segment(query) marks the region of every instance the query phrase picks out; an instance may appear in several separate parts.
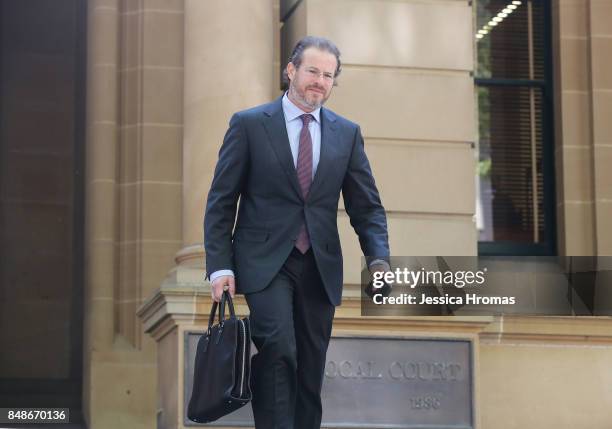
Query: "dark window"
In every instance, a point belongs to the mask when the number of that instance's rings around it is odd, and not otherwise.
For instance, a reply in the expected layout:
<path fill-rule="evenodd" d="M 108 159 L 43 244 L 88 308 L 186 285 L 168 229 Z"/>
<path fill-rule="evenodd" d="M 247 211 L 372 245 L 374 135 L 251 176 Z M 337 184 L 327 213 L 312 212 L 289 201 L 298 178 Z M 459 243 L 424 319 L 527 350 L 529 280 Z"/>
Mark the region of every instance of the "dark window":
<path fill-rule="evenodd" d="M 552 128 L 552 89 L 550 59 L 550 0 L 477 0 L 475 4 L 476 21 L 475 36 L 477 58 L 475 83 L 477 94 L 479 126 L 478 141 L 479 150 L 477 223 L 479 232 L 479 252 L 483 254 L 555 254 L 553 141 Z"/>

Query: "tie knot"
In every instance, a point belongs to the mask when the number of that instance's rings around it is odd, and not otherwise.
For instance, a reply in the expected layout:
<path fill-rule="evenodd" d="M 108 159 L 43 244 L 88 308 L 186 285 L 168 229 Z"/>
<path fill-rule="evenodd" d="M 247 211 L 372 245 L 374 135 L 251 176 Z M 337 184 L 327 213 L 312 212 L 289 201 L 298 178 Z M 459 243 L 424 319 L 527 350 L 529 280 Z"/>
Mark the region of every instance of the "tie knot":
<path fill-rule="evenodd" d="M 309 114 L 304 114 L 299 117 L 303 120 L 302 121 L 304 126 L 308 126 L 310 122 L 314 119 L 313 115 Z"/>

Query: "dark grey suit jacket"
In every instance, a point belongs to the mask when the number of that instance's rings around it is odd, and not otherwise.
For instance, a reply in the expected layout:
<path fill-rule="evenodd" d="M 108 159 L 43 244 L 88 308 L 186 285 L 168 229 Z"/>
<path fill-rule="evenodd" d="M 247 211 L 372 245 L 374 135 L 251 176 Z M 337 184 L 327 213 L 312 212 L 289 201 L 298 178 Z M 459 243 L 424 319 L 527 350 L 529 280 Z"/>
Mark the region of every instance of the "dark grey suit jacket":
<path fill-rule="evenodd" d="M 325 108 L 321 108 L 321 145 L 320 160 L 307 199 L 303 199 L 292 157 L 280 98 L 272 102 L 234 114 L 223 142 L 208 197 L 204 224 L 207 275 L 221 269 L 233 269 L 236 276 L 237 293 L 250 293 L 264 289 L 279 271 L 292 249 L 302 222 L 306 221 L 314 254 L 328 297 L 334 306 L 341 303 L 343 278 L 342 257 L 337 225 L 337 209 L 341 190 L 345 206 L 353 227 L 358 235 L 362 251 L 369 259 L 388 258 L 389 250 L 386 218 L 364 149 L 363 139 L 357 125 Z M 234 218 L 239 200 L 238 217 Z"/>

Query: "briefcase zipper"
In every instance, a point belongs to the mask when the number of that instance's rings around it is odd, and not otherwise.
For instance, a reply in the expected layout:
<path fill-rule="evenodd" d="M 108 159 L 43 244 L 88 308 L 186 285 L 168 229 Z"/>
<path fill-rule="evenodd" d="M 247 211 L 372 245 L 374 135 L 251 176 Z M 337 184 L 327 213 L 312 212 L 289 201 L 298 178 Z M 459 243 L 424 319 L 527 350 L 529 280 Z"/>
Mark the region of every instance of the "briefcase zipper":
<path fill-rule="evenodd" d="M 246 331 L 243 320 L 239 320 L 241 328 L 242 334 L 242 338 L 243 342 L 242 347 L 242 358 L 240 386 L 240 396 L 242 399 L 245 374 L 246 358 Z"/>

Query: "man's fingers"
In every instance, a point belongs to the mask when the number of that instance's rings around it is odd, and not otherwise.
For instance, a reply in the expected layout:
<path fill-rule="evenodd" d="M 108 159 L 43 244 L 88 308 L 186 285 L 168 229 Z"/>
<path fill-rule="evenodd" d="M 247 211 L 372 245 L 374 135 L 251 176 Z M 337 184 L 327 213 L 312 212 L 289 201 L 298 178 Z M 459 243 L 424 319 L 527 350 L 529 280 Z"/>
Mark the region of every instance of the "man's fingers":
<path fill-rule="evenodd" d="M 235 281 L 233 276 L 223 276 L 214 280 L 214 281 L 211 285 L 211 291 L 212 299 L 217 302 L 220 302 L 224 290 L 228 290 L 233 299 L 235 291 Z"/>
<path fill-rule="evenodd" d="M 213 286 L 211 290 L 211 293 L 213 301 L 218 302 L 220 302 L 219 294 L 217 292 L 217 287 Z"/>
<path fill-rule="evenodd" d="M 232 298 L 234 298 L 235 292 L 235 278 L 232 276 L 230 276 L 228 280 L 228 289 Z"/>
<path fill-rule="evenodd" d="M 223 282 L 221 278 L 217 278 L 211 285 L 211 293 L 213 301 L 218 302 L 220 302 L 221 291 L 223 286 Z"/>

